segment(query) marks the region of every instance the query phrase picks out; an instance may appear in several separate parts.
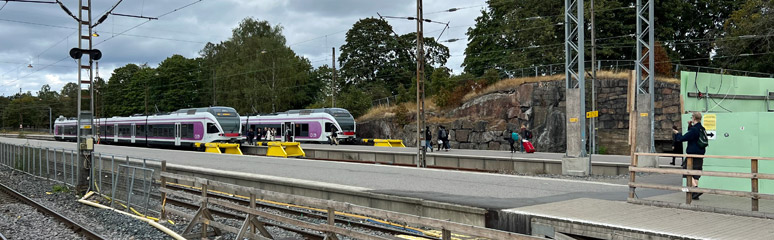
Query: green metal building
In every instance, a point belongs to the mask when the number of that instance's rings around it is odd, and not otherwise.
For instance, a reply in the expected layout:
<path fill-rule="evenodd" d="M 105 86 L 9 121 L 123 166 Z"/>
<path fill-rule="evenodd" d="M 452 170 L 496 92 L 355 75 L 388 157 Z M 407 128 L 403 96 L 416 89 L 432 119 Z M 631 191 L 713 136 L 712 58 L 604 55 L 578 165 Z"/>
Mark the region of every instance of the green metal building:
<path fill-rule="evenodd" d="M 687 129 L 687 123 L 691 118 L 691 112 L 698 111 L 703 114 L 703 124 L 707 130 L 709 145 L 706 150 L 706 155 L 740 156 L 759 157 L 774 157 L 774 78 L 764 78 L 705 73 L 681 72 L 681 94 L 684 110 L 682 117 L 682 129 L 684 133 Z M 700 187 L 719 189 L 745 191 L 751 191 L 751 184 L 749 179 L 705 176 L 701 178 Z M 704 171 L 743 172 L 750 173 L 750 160 L 722 159 L 704 158 Z M 763 193 L 774 194 L 774 181 L 768 180 L 759 180 L 759 192 Z M 774 173 L 774 161 L 759 161 L 759 173 Z"/>

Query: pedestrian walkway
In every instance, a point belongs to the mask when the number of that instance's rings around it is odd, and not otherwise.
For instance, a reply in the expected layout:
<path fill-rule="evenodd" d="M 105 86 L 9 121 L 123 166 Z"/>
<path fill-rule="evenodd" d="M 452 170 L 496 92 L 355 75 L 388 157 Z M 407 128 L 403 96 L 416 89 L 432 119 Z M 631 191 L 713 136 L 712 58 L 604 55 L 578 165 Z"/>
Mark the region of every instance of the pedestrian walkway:
<path fill-rule="evenodd" d="M 503 212 L 518 215 L 528 223 L 531 234 L 548 236 L 558 233 L 577 235 L 605 239 L 625 239 L 629 238 L 644 239 L 672 239 L 676 238 L 695 239 L 774 239 L 774 220 L 770 219 L 751 217 L 746 217 L 715 213 L 633 204 L 620 201 L 613 201 L 596 199 L 581 198 L 571 200 L 504 210 Z"/>

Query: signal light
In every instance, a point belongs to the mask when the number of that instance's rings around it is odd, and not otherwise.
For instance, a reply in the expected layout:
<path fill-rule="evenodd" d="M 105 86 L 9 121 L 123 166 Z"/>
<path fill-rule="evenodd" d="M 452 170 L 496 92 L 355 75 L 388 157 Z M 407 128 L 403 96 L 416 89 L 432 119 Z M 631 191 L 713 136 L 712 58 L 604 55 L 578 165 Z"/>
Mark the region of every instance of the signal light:
<path fill-rule="evenodd" d="M 85 54 L 89 54 L 91 60 L 100 60 L 102 56 L 102 55 L 101 51 L 97 49 L 88 50 L 77 48 L 73 48 L 69 51 L 69 55 L 74 59 L 79 59 L 83 56 L 84 52 Z"/>

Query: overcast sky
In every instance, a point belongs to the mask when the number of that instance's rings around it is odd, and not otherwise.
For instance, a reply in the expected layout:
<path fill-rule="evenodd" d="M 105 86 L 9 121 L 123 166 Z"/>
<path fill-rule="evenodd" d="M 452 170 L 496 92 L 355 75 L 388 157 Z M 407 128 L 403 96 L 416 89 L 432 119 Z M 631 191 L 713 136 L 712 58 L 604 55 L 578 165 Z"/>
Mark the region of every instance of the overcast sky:
<path fill-rule="evenodd" d="M 174 53 L 190 58 L 195 57 L 207 42 L 218 42 L 226 40 L 231 36 L 231 31 L 244 18 L 251 17 L 282 26 L 289 45 L 296 53 L 309 59 L 315 67 L 331 62 L 331 47 L 339 48 L 344 42 L 346 31 L 359 19 L 377 16 L 377 12 L 390 16 L 416 16 L 416 2 L 409 0 L 376 1 L 354 0 L 289 0 L 205 0 L 136 27 L 147 20 L 112 15 L 96 29 L 100 36 L 94 39 L 95 47 L 103 52 L 99 70 L 100 77 L 108 79 L 115 68 L 131 63 L 141 64 L 146 63 L 153 67 Z M 77 23 L 56 4 L 44 4 L 9 2 L 0 11 L 0 94 L 6 96 L 18 93 L 20 87 L 24 92 L 31 91 L 34 95 L 44 84 L 48 84 L 58 92 L 65 83 L 76 81 L 75 61 L 68 56 L 69 49 L 77 46 Z M 467 38 L 464 33 L 485 6 L 485 0 L 425 0 L 424 5 L 425 18 L 441 22 L 450 22 L 450 28 L 441 36 L 441 41 L 456 38 L 464 40 L 445 44 L 449 47 L 451 56 L 446 66 L 459 73 Z M 124 0 L 113 13 L 155 17 L 198 1 L 193 0 Z M 388 19 L 398 34 L 414 32 L 416 28 L 415 22 L 401 19 Z M 95 21 L 118 0 L 93 0 L 93 17 Z M 444 25 L 435 24 L 425 24 L 425 36 L 438 37 Z M 61 0 L 77 16 L 77 0 Z M 439 12 L 451 8 L 465 8 L 454 12 Z M 7 2 L 0 1 L 0 7 Z"/>

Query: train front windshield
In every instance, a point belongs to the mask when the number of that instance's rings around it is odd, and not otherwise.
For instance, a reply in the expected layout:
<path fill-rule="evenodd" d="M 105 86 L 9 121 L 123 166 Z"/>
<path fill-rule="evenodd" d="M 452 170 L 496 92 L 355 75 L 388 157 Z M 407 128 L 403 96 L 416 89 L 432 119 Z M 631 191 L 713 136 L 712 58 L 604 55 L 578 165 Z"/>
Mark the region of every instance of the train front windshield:
<path fill-rule="evenodd" d="M 240 133 L 240 118 L 237 112 L 232 108 L 211 108 L 211 112 L 216 118 L 225 133 Z"/>
<path fill-rule="evenodd" d="M 341 130 L 345 132 L 350 132 L 355 131 L 355 122 L 353 117 L 348 111 L 341 109 L 337 109 L 332 114 L 333 116 L 339 124 L 342 129 Z"/>

